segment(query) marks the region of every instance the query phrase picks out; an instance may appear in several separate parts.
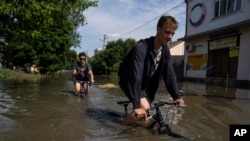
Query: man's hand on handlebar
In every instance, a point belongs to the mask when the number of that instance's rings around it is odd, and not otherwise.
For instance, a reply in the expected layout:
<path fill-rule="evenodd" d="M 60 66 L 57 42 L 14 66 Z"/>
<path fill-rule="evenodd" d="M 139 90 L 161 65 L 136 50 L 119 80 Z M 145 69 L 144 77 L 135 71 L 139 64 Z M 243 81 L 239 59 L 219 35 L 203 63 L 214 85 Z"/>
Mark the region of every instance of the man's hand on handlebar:
<path fill-rule="evenodd" d="M 80 72 L 84 72 L 84 67 L 81 67 L 79 71 Z"/>
<path fill-rule="evenodd" d="M 180 106 L 185 106 L 185 103 L 183 99 L 181 98 L 177 99 L 174 101 Z"/>
<path fill-rule="evenodd" d="M 135 113 L 135 117 L 140 120 L 145 120 L 146 122 L 147 118 L 147 113 L 146 109 L 142 108 L 137 108 L 136 110 L 135 108 L 133 112 Z"/>

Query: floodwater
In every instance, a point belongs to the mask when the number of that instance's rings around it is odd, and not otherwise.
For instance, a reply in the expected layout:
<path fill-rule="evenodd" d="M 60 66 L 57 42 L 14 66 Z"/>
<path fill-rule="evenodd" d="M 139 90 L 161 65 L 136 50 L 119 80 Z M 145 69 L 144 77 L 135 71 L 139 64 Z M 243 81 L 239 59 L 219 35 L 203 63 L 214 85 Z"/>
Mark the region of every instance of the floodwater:
<path fill-rule="evenodd" d="M 62 74 L 53 78 L 30 82 L 24 82 L 0 81 L 0 141 L 93 141 L 108 141 L 112 140 L 123 141 L 134 141 L 141 140 L 145 141 L 158 140 L 171 140 L 175 141 L 180 140 L 169 136 L 162 136 L 158 135 L 157 128 L 147 129 L 140 126 L 122 126 L 120 122 L 125 109 L 121 106 L 115 103 L 119 100 L 127 100 L 118 87 L 116 78 L 95 76 L 96 83 L 91 86 L 91 94 L 82 98 L 73 95 L 74 90 L 71 76 L 66 74 Z M 201 84 L 187 83 L 181 83 L 178 88 L 184 91 L 184 98 L 187 106 L 179 108 L 177 113 L 172 123 L 172 130 L 176 133 L 180 134 L 186 137 L 190 140 L 199 141 L 229 141 L 229 124 L 250 124 L 250 93 L 248 90 L 223 88 L 217 87 L 207 87 Z M 169 99 L 169 97 L 164 93 L 165 89 L 161 86 L 158 92 L 157 100 Z M 162 111 L 165 112 L 164 107 Z"/>

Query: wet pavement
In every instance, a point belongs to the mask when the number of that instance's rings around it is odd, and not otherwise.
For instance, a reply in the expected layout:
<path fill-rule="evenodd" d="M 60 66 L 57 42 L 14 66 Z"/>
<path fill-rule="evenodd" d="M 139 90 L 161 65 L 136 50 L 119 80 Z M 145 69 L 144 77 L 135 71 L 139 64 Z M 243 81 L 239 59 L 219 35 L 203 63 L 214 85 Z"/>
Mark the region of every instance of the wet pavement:
<path fill-rule="evenodd" d="M 122 126 L 120 123 L 124 110 L 122 106 L 116 104 L 117 100 L 127 100 L 117 85 L 117 78 L 96 76 L 96 83 L 90 87 L 91 94 L 83 98 L 77 97 L 73 95 L 74 90 L 71 75 L 61 75 L 50 79 L 45 79 L 40 81 L 26 82 L 0 81 L 0 141 L 69 141 L 108 141 L 112 140 L 123 141 L 134 141 L 141 140 L 146 141 L 157 140 L 180 140 L 169 136 L 159 136 L 156 128 L 152 129 L 148 129 L 138 126 Z M 184 99 L 187 106 L 179 109 L 172 123 L 172 130 L 175 132 L 195 141 L 225 141 L 229 140 L 229 124 L 250 124 L 250 90 L 224 88 L 220 87 L 208 87 L 202 84 L 186 83 L 181 83 L 178 88 L 183 90 Z M 162 84 L 158 91 L 157 100 L 169 99 L 169 96 L 165 94 L 165 89 Z M 166 111 L 164 106 L 162 111 Z"/>

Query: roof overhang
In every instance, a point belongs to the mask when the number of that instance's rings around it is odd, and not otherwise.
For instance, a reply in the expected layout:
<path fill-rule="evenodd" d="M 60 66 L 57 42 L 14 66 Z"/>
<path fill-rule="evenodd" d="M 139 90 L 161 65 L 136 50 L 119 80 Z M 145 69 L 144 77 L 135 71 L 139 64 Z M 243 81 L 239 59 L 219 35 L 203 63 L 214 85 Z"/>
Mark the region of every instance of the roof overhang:
<path fill-rule="evenodd" d="M 209 35 L 214 34 L 216 33 L 225 31 L 229 29 L 236 28 L 245 27 L 250 25 L 250 20 L 248 20 L 235 24 L 231 25 L 220 28 L 218 28 L 208 31 L 192 35 L 188 36 L 183 37 L 185 38 L 181 38 L 178 40 L 184 40 L 184 41 L 197 38 L 198 37 Z"/>

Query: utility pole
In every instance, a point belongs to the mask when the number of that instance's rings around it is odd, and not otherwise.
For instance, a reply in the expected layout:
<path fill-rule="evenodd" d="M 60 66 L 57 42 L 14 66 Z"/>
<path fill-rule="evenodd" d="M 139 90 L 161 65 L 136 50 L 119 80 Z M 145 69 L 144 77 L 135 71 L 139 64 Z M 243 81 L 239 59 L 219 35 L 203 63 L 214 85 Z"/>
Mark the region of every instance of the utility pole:
<path fill-rule="evenodd" d="M 99 40 L 103 41 L 103 49 L 104 51 L 106 44 L 105 46 L 106 42 L 106 41 L 108 37 L 105 33 L 102 38 Z"/>

